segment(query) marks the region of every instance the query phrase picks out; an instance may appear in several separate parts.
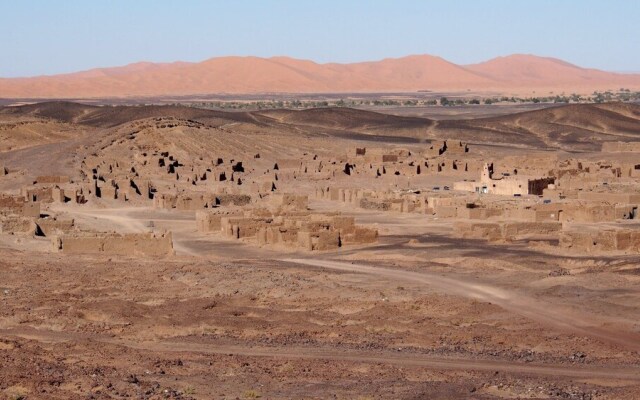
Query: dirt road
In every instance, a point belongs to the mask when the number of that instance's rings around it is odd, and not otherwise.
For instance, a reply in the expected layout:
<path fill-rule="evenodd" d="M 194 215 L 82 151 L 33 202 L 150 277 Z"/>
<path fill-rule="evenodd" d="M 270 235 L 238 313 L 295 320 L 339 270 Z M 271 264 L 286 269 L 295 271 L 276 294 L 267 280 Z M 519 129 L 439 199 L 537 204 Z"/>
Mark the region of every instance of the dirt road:
<path fill-rule="evenodd" d="M 387 279 L 423 283 L 441 292 L 492 303 L 514 313 L 530 319 L 547 326 L 598 339 L 602 341 L 621 346 L 629 350 L 640 351 L 640 335 L 627 331 L 603 328 L 604 324 L 619 326 L 621 321 L 587 313 L 560 305 L 548 303 L 530 297 L 523 294 L 484 284 L 445 277 L 432 273 L 401 270 L 328 260 L 312 259 L 285 259 L 281 261 L 330 269 L 374 275 Z"/>

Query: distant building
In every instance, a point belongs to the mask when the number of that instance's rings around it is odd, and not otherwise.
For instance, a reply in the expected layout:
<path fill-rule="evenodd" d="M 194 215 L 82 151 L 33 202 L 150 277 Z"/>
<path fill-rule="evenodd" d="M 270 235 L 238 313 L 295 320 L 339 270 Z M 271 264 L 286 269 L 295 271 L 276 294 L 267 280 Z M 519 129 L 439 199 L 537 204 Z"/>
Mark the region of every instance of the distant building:
<path fill-rule="evenodd" d="M 517 195 L 542 195 L 545 188 L 554 183 L 555 179 L 550 177 L 540 178 L 512 175 L 494 179 L 493 176 L 493 166 L 485 163 L 481 172 L 479 181 L 463 181 L 455 182 L 453 186 L 454 190 L 468 191 L 483 194 L 491 194 L 512 196 Z"/>

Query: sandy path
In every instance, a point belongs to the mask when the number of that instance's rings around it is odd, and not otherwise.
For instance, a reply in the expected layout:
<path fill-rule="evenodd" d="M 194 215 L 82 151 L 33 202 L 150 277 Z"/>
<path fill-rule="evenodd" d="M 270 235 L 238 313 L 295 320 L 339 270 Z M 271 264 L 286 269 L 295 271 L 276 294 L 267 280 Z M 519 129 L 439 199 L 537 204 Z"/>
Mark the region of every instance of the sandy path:
<path fill-rule="evenodd" d="M 66 210 L 71 216 L 81 216 L 107 220 L 123 228 L 123 232 L 127 232 L 136 233 L 149 231 L 149 227 L 145 226 L 143 220 L 133 218 L 128 215 L 128 209 L 118 208 L 116 209 L 100 209 L 80 211 L 76 210 Z M 135 208 L 131 208 L 130 211 L 135 211 Z"/>
<path fill-rule="evenodd" d="M 604 318 L 554 304 L 541 301 L 516 292 L 474 282 L 465 281 L 458 278 L 454 279 L 431 273 L 409 271 L 327 260 L 309 259 L 284 259 L 281 261 L 337 270 L 375 275 L 388 279 L 423 283 L 430 286 L 439 291 L 464 297 L 493 303 L 509 311 L 540 323 L 584 336 L 595 338 L 609 343 L 619 345 L 629 350 L 640 351 L 640 335 L 620 330 L 608 329 L 601 327 L 606 323 L 619 324 L 620 321 L 608 320 Z"/>
<path fill-rule="evenodd" d="M 147 351 L 214 354 L 291 359 L 332 360 L 337 361 L 396 365 L 406 367 L 417 367 L 441 370 L 453 370 L 489 372 L 499 371 L 504 373 L 515 374 L 555 376 L 588 379 L 618 379 L 634 381 L 640 381 L 640 368 L 627 366 L 623 367 L 581 365 L 546 364 L 525 363 L 495 360 L 449 358 L 437 357 L 423 354 L 382 351 L 377 352 L 367 351 L 342 350 L 321 348 L 308 348 L 296 346 L 283 348 L 222 343 L 199 343 L 170 340 L 148 342 L 139 342 L 108 337 L 77 333 L 43 330 L 22 327 L 14 329 L 0 329 L 0 336 L 14 337 L 46 343 L 60 343 L 85 340 Z"/>

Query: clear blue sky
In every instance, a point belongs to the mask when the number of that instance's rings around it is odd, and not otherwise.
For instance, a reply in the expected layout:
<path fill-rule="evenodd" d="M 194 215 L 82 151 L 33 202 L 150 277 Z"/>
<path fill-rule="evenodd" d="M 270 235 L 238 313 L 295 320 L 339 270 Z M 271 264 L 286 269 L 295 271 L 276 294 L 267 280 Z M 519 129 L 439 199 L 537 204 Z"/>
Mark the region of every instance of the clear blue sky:
<path fill-rule="evenodd" d="M 360 0 L 272 0 L 201 0 L 0 0 L 0 78 L 69 72 L 105 66 L 115 66 L 140 61 L 166 62 L 179 60 L 198 61 L 217 56 L 236 55 L 275 56 L 283 55 L 323 62 L 347 62 L 371 60 L 415 54 L 434 54 L 457 63 L 471 63 L 513 53 L 525 53 L 557 57 L 582 66 L 618 71 L 640 71 L 640 0 L 414 0 Z"/>

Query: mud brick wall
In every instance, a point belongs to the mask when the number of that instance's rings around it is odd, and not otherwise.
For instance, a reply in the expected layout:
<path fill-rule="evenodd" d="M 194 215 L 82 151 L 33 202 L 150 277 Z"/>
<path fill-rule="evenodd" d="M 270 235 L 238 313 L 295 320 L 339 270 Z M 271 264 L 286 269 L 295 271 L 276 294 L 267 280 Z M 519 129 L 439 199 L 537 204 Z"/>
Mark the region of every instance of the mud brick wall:
<path fill-rule="evenodd" d="M 39 184 L 60 184 L 69 183 L 71 179 L 67 176 L 37 176 L 35 181 Z"/>
<path fill-rule="evenodd" d="M 0 216 L 0 233 L 16 234 L 31 235 L 35 234 L 36 230 L 36 225 L 32 218 L 23 217 L 21 216 L 11 215 L 9 216 Z"/>
<path fill-rule="evenodd" d="M 355 227 L 353 231 L 349 233 L 341 234 L 340 239 L 342 245 L 350 245 L 365 244 L 376 243 L 378 240 L 378 230 L 374 228 L 359 227 Z"/>
<path fill-rule="evenodd" d="M 70 254 L 95 253 L 102 253 L 110 255 L 137 256 L 166 256 L 174 254 L 172 238 L 171 232 L 163 233 L 101 234 L 64 235 L 53 238 L 54 249 Z"/>
<path fill-rule="evenodd" d="M 45 218 L 40 218 L 35 221 L 38 228 L 40 234 L 48 237 L 57 234 L 64 233 L 68 233 L 74 230 L 75 224 L 73 219 L 67 219 Z"/>
<path fill-rule="evenodd" d="M 484 239 L 490 241 L 507 241 L 512 240 L 519 236 L 526 235 L 540 235 L 559 234 L 562 229 L 562 223 L 558 222 L 520 222 L 516 221 L 504 222 L 499 221 L 495 222 L 484 222 L 458 221 L 454 223 L 454 231 L 457 236 L 465 238 Z"/>
<path fill-rule="evenodd" d="M 309 251 L 318 251 L 333 250 L 339 248 L 340 244 L 339 231 L 330 231 L 326 230 L 318 232 L 302 231 L 298 232 L 298 246 Z"/>
<path fill-rule="evenodd" d="M 622 251 L 629 253 L 640 253 L 640 234 L 637 230 L 625 229 L 608 229 L 604 230 L 577 230 L 561 232 L 559 246 L 582 252 L 592 253 L 597 252 Z"/>
<path fill-rule="evenodd" d="M 210 210 L 196 211 L 196 222 L 198 231 L 207 233 L 210 232 L 220 232 L 222 229 L 222 218 L 226 217 L 227 218 L 232 217 L 239 218 L 243 217 L 243 211 L 232 211 Z"/>

